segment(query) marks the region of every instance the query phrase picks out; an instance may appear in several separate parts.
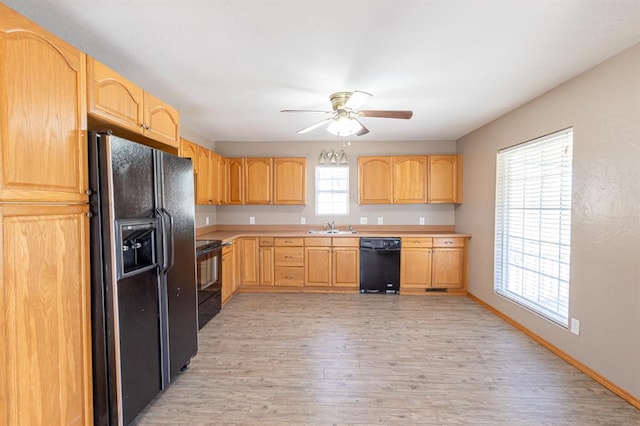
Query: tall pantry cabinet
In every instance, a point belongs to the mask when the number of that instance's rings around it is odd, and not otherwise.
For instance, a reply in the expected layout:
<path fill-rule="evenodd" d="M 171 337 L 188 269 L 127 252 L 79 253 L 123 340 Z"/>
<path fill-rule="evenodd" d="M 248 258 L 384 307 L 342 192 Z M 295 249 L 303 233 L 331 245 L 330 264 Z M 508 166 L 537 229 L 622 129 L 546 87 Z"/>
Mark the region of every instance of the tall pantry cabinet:
<path fill-rule="evenodd" d="M 88 238 L 86 107 L 86 58 L 84 54 L 0 3 L 0 235 L 2 246 L 0 261 L 0 395 L 0 424 L 92 424 L 92 402 Z"/>

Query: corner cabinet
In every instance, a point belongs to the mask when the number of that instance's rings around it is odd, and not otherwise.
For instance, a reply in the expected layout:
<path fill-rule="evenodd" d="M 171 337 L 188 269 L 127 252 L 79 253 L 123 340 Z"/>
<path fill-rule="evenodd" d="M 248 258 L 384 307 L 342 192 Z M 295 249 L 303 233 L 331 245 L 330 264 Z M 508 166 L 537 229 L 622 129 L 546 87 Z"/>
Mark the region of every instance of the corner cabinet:
<path fill-rule="evenodd" d="M 463 203 L 462 190 L 462 156 L 458 155 L 430 155 L 429 160 L 428 189 L 428 203 Z"/>
<path fill-rule="evenodd" d="M 87 57 L 88 78 L 88 111 L 91 117 L 96 119 L 103 123 L 115 125 L 134 134 L 142 135 L 174 148 L 180 148 L 180 128 L 178 111 L 149 93 L 145 91 L 110 68 L 91 57 Z"/>
<path fill-rule="evenodd" d="M 85 54 L 0 3 L 0 233 L 2 244 L 0 270 L 0 413 L 0 424 L 51 424 L 80 425 L 93 423 L 90 296 L 89 277 L 87 148 L 86 59 Z"/>
<path fill-rule="evenodd" d="M 466 237 L 442 237 L 428 238 L 402 237 L 401 266 L 401 276 L 400 291 L 404 294 L 429 291 L 445 292 L 455 294 L 466 294 Z"/>

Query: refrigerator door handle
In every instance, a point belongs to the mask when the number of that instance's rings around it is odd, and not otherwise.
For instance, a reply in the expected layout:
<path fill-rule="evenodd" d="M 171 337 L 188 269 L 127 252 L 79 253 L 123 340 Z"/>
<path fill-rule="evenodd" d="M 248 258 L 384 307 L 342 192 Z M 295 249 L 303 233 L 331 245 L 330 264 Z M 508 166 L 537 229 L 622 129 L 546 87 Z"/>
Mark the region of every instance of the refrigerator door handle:
<path fill-rule="evenodd" d="M 161 267 L 161 272 L 166 272 L 168 269 L 168 248 L 166 231 L 165 227 L 164 214 L 160 209 L 156 208 L 155 211 L 159 220 L 161 233 L 162 262 Z"/>
<path fill-rule="evenodd" d="M 171 241 L 169 245 L 171 249 L 170 261 L 169 261 L 167 266 L 166 271 L 170 270 L 175 264 L 175 251 L 174 228 L 174 218 L 170 215 L 166 209 L 162 208 L 161 210 L 169 219 L 169 233 Z"/>

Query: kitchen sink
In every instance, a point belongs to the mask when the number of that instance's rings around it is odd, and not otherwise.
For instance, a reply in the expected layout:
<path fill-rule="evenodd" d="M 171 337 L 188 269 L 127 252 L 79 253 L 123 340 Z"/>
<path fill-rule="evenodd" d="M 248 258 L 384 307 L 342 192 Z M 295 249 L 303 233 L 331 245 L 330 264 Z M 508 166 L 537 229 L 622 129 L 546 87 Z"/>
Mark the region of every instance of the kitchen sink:
<path fill-rule="evenodd" d="M 357 232 L 358 231 L 340 230 L 332 229 L 334 230 L 309 230 L 308 232 L 309 234 L 328 235 L 341 235 L 356 234 Z"/>

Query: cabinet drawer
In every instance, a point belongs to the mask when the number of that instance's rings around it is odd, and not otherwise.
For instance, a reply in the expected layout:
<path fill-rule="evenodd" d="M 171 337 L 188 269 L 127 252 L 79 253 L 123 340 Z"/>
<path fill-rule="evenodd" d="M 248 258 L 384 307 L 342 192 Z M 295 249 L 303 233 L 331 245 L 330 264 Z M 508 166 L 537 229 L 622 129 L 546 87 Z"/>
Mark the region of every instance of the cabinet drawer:
<path fill-rule="evenodd" d="M 274 269 L 274 282 L 276 286 L 304 286 L 304 267 L 290 267 L 276 266 Z"/>
<path fill-rule="evenodd" d="M 306 237 L 305 239 L 304 237 L 304 242 L 305 246 L 312 247 L 330 247 L 331 245 L 331 238 L 329 237 Z"/>
<path fill-rule="evenodd" d="M 263 237 L 259 238 L 259 246 L 262 247 L 270 247 L 274 245 L 274 238 L 272 237 Z"/>
<path fill-rule="evenodd" d="M 360 241 L 361 240 L 357 237 L 337 237 L 332 238 L 332 245 L 335 247 L 359 247 Z"/>
<path fill-rule="evenodd" d="M 304 247 L 276 247 L 274 251 L 274 264 L 277 266 L 304 266 Z"/>
<path fill-rule="evenodd" d="M 302 247 L 304 244 L 304 238 L 287 238 L 281 237 L 283 238 L 274 238 L 274 245 L 277 246 L 298 246 Z"/>
<path fill-rule="evenodd" d="M 460 238 L 452 237 L 450 238 L 433 238 L 433 246 L 436 247 L 464 247 L 464 238 Z"/>
<path fill-rule="evenodd" d="M 413 237 L 403 237 L 401 241 L 402 248 L 429 248 L 433 246 L 433 238 Z"/>

